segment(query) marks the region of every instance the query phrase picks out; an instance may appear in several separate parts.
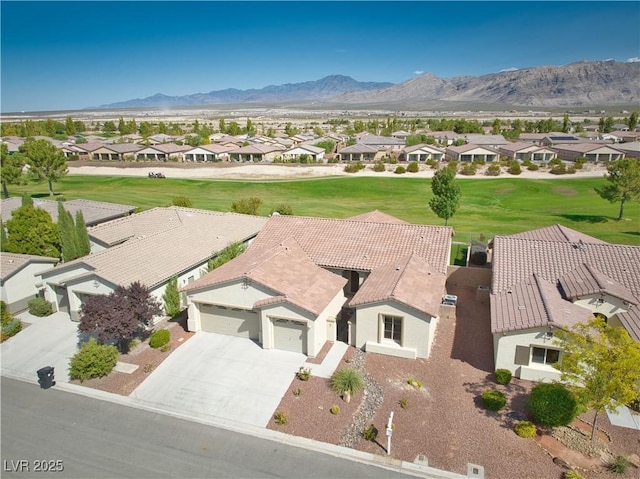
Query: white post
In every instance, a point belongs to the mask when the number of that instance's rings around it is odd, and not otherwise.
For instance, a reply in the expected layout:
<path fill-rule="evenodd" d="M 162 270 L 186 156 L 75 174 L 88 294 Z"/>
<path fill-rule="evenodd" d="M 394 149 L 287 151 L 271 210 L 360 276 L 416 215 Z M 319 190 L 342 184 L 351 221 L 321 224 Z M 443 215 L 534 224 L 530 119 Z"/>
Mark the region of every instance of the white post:
<path fill-rule="evenodd" d="M 394 412 L 393 414 L 393 410 L 390 414 L 386 430 L 387 440 L 387 455 L 391 455 L 391 439 L 393 431 L 392 428 L 392 423 Z"/>

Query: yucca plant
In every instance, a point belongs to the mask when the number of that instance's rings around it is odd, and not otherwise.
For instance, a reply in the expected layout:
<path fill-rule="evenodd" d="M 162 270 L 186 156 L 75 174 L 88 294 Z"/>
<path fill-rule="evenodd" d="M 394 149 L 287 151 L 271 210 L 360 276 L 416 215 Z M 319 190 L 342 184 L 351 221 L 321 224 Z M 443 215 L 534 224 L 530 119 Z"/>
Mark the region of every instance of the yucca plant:
<path fill-rule="evenodd" d="M 331 378 L 331 385 L 333 389 L 337 394 L 341 395 L 346 402 L 350 402 L 351 395 L 357 394 L 364 386 L 364 381 L 360 372 L 352 368 L 345 368 L 334 372 Z"/>

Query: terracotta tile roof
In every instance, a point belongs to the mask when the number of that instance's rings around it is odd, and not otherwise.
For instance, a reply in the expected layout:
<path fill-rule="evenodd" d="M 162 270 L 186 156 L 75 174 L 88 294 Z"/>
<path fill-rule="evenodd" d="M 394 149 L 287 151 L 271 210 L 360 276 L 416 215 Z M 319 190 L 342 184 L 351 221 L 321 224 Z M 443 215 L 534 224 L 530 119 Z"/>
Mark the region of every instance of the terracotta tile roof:
<path fill-rule="evenodd" d="M 174 207 L 172 208 L 156 208 L 121 218 L 89 228 L 88 231 L 90 237 L 106 245 L 114 245 L 133 238 L 139 238 L 148 236 L 177 226 L 182 222 L 179 209 Z"/>
<path fill-rule="evenodd" d="M 557 151 L 566 151 L 580 153 L 586 153 L 603 148 L 608 151 L 616 152 L 621 153 L 621 151 L 616 148 L 609 146 L 612 144 L 609 142 L 604 143 L 592 142 L 587 143 L 581 142 L 579 143 L 564 143 L 560 145 L 554 145 L 553 149 Z"/>
<path fill-rule="evenodd" d="M 43 263 L 43 270 L 50 268 L 52 264 L 56 264 L 59 260 L 58 258 L 47 257 L 34 255 L 0 252 L 0 279 L 5 281 L 30 263 Z"/>
<path fill-rule="evenodd" d="M 624 313 L 617 313 L 617 316 L 622 324 L 633 339 L 640 342 L 640 308 L 635 307 Z"/>
<path fill-rule="evenodd" d="M 407 254 L 412 252 L 423 258 L 437 270 L 446 273 L 449 258 L 451 239 L 453 231 L 450 227 L 360 221 L 280 215 L 271 217 L 266 225 L 252 243 L 249 249 L 263 249 L 272 247 L 291 237 L 295 238 L 302 248 L 317 265 L 328 268 L 369 271 L 397 260 Z"/>
<path fill-rule="evenodd" d="M 337 152 L 340 153 L 376 153 L 379 151 L 378 148 L 372 146 L 359 143 L 344 147 Z"/>
<path fill-rule="evenodd" d="M 281 145 L 250 144 L 252 145 L 244 146 L 230 151 L 235 154 L 265 154 L 278 151 L 282 151 L 286 148 Z"/>
<path fill-rule="evenodd" d="M 406 224 L 408 223 L 395 217 L 387 214 L 378 210 L 374 210 L 369 212 L 347 218 L 347 220 L 354 221 L 365 221 L 370 222 L 387 223 Z"/>
<path fill-rule="evenodd" d="M 350 307 L 393 300 L 434 317 L 438 317 L 441 300 L 445 290 L 446 274 L 437 271 L 427 263 L 425 259 L 413 254 L 408 254 L 398 260 L 378 268 L 373 271 L 349 303 Z"/>
<path fill-rule="evenodd" d="M 124 143 L 122 144 L 113 144 L 106 146 L 106 148 L 115 152 L 123 154 L 126 153 L 132 153 L 137 152 L 143 149 L 144 147 L 140 145 L 132 143 Z"/>
<path fill-rule="evenodd" d="M 630 303 L 638 305 L 638 301 L 626 287 L 617 282 L 612 280 L 586 263 L 560 277 L 560 285 L 565 294 L 568 299 L 573 300 L 582 296 L 602 293 L 616 297 Z"/>
<path fill-rule="evenodd" d="M 266 222 L 268 218 L 253 216 L 173 207 L 166 210 L 173 210 L 178 219 L 175 225 L 146 236 L 131 240 L 60 266 L 58 270 L 85 265 L 97 275 L 116 285 L 126 286 L 138 280 L 147 287 L 152 288 L 176 275 L 184 272 L 207 260 L 230 243 L 246 240 L 256 235 Z"/>
<path fill-rule="evenodd" d="M 429 152 L 434 153 L 444 154 L 446 152 L 442 149 L 431 145 L 420 143 L 422 144 L 418 144 L 411 146 L 407 146 L 401 150 L 406 153 L 410 153 L 416 151 L 420 151 L 420 150 Z"/>
<path fill-rule="evenodd" d="M 499 333 L 548 326 L 564 328 L 569 327 L 579 322 L 586 322 L 592 315 L 591 311 L 563 299 L 556 285 L 544 280 L 534 273 L 524 280 L 513 285 L 509 289 L 496 294 L 492 294 L 490 298 L 491 306 L 491 327 L 492 333 Z"/>
<path fill-rule="evenodd" d="M 316 315 L 320 314 L 346 284 L 346 279 L 316 266 L 294 239 L 290 237 L 274 247 L 266 250 L 250 249 L 238 257 L 218 268 L 182 289 L 182 291 L 189 292 L 240 279 L 251 282 L 255 282 L 273 291 L 273 295 L 254 304 L 255 308 L 275 303 L 286 302 L 299 307 Z"/>
<path fill-rule="evenodd" d="M 451 151 L 458 153 L 465 153 L 469 151 L 478 149 L 480 150 L 484 150 L 491 153 L 497 154 L 498 152 L 497 150 L 491 147 L 485 145 L 481 145 L 470 143 L 458 146 L 450 146 L 446 148 L 447 152 Z"/>
<path fill-rule="evenodd" d="M 76 211 L 82 211 L 85 222 L 88 226 L 107 221 L 130 213 L 136 210 L 134 206 L 102 202 L 80 199 L 65 201 L 63 204 L 64 208 L 71 213 L 75 220 Z M 11 218 L 11 212 L 22 205 L 22 200 L 18 197 L 12 197 L 5 199 L 1 199 L 0 208 L 2 212 L 2 220 L 6 221 Z M 36 198 L 33 199 L 34 206 L 46 210 L 50 215 L 55 223 L 58 221 L 58 201 Z"/>
<path fill-rule="evenodd" d="M 629 299 L 633 298 L 637 305 L 640 298 L 640 246 L 609 244 L 567 228 L 557 226 L 511 236 L 496 236 L 493 242 L 492 317 L 492 328 L 494 332 L 509 329 L 509 316 L 518 313 L 514 305 L 504 299 L 505 295 L 523 283 L 534 274 L 540 279 L 555 285 L 562 281 L 572 295 L 578 290 L 577 280 L 581 278 L 585 281 L 589 279 L 595 288 L 605 286 L 608 291 L 617 296 L 623 296 Z M 585 283 L 584 290 L 589 287 Z"/>

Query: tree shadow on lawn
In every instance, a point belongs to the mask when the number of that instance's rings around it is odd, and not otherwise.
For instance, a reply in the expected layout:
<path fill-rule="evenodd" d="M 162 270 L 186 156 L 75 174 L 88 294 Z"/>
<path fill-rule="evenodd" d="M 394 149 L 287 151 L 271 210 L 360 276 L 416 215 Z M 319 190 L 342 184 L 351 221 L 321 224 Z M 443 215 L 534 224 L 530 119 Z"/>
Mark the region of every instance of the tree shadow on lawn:
<path fill-rule="evenodd" d="M 614 218 L 608 216 L 598 215 L 572 214 L 560 214 L 556 216 L 575 222 L 580 223 L 593 223 L 591 224 L 600 223 L 605 223 L 610 220 L 614 220 Z"/>
<path fill-rule="evenodd" d="M 486 416 L 497 420 L 500 427 L 510 430 L 512 430 L 517 422 L 528 419 L 528 410 L 527 406 L 529 394 L 529 389 L 520 384 L 516 378 L 509 385 L 501 385 L 496 383 L 494 373 L 489 373 L 481 382 L 471 382 L 463 383 L 465 390 L 469 393 L 473 395 L 473 402 L 477 409 Z M 482 397 L 482 393 L 488 390 L 497 390 L 505 394 L 507 401 L 505 408 L 500 411 L 494 411 L 487 409 L 484 405 Z"/>

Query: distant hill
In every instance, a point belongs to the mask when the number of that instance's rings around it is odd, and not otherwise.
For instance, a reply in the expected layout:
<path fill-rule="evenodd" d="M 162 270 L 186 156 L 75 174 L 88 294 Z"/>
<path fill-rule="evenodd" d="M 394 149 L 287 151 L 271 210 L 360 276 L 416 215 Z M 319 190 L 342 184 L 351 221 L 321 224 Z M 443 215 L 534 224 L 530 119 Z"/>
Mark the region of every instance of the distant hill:
<path fill-rule="evenodd" d="M 384 89 L 394 84 L 386 82 L 359 82 L 350 77 L 341 75 L 331 75 L 316 81 L 311 81 L 268 86 L 261 89 L 250 89 L 246 90 L 228 89 L 181 96 L 169 96 L 159 93 L 149 97 L 124 101 L 101 106 L 97 108 L 136 108 L 192 106 L 225 104 L 262 103 L 295 102 L 309 102 L 329 99 L 348 92 L 354 92 Z"/>
<path fill-rule="evenodd" d="M 464 76 L 442 79 L 428 73 L 388 88 L 371 92 L 346 93 L 334 99 L 335 103 L 353 106 L 359 105 L 380 106 L 411 104 L 417 107 L 429 107 L 463 103 L 541 107 L 557 107 L 634 104 L 640 104 L 640 63 L 626 63 L 611 61 L 600 61 L 590 62 L 582 61 L 563 66 L 547 66 L 523 69 L 479 76 Z"/>

